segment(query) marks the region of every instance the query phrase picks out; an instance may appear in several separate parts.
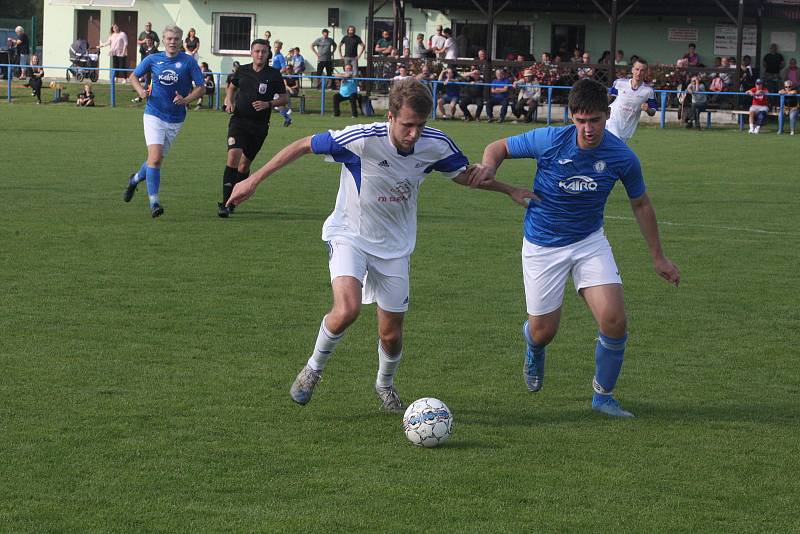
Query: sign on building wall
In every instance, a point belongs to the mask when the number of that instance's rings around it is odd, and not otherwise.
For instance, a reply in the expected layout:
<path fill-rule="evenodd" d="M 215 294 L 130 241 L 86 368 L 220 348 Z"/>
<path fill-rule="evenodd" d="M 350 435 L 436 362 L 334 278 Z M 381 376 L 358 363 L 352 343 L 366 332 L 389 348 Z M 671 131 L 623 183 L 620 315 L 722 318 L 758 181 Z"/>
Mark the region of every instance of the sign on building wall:
<path fill-rule="evenodd" d="M 698 42 L 698 28 L 682 27 L 684 28 L 668 28 L 668 41 L 683 42 Z"/>
<path fill-rule="evenodd" d="M 771 32 L 770 40 L 770 44 L 777 44 L 779 52 L 797 52 L 797 37 L 796 32 Z"/>
<path fill-rule="evenodd" d="M 720 56 L 735 56 L 737 51 L 737 30 L 736 26 L 730 25 L 715 25 L 714 54 Z M 742 54 L 752 56 L 756 55 L 757 30 L 755 25 L 745 25 L 743 28 L 743 43 Z"/>

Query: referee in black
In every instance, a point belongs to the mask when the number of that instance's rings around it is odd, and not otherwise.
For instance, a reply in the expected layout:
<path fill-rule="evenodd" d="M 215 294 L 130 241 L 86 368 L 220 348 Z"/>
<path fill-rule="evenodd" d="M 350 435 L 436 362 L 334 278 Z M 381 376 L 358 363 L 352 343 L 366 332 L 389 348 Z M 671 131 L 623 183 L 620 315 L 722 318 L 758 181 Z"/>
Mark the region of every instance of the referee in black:
<path fill-rule="evenodd" d="M 288 104 L 289 100 L 280 71 L 267 65 L 267 59 L 269 55 L 269 45 L 265 39 L 256 39 L 251 43 L 250 52 L 253 63 L 242 65 L 235 72 L 226 88 L 224 103 L 225 110 L 231 114 L 228 129 L 227 143 L 228 147 L 227 161 L 223 178 L 223 200 L 218 205 L 218 216 L 227 218 L 234 210 L 225 206 L 235 185 L 249 175 L 250 165 L 260 150 L 267 136 L 272 108 Z"/>

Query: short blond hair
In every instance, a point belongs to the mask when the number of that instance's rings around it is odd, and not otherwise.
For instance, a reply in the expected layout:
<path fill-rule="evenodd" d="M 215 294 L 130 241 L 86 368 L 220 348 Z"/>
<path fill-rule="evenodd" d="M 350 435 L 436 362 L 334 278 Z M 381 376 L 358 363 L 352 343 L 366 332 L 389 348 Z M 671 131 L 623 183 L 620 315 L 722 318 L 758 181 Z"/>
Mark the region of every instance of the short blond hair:
<path fill-rule="evenodd" d="M 165 26 L 165 27 L 162 33 L 162 39 L 168 33 L 172 33 L 176 34 L 181 39 L 183 35 L 183 30 L 178 26 L 174 24 L 169 24 Z"/>
<path fill-rule="evenodd" d="M 425 84 L 414 78 L 405 78 L 405 79 L 394 81 L 389 92 L 389 100 L 388 104 L 389 110 L 393 115 L 397 115 L 402 107 L 408 105 L 419 117 L 426 117 L 431 113 L 433 106 L 433 98 L 430 90 Z"/>

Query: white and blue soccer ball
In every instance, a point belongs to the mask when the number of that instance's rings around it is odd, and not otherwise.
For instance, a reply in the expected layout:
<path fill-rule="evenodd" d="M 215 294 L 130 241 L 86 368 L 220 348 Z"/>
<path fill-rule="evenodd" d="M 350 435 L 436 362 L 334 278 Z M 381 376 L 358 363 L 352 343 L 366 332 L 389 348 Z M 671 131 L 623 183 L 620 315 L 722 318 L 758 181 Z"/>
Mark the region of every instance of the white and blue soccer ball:
<path fill-rule="evenodd" d="M 448 407 L 441 400 L 426 397 L 417 400 L 407 407 L 403 417 L 403 430 L 408 439 L 416 445 L 426 447 L 435 447 L 447 441 L 452 431 L 453 425 L 453 417 Z"/>

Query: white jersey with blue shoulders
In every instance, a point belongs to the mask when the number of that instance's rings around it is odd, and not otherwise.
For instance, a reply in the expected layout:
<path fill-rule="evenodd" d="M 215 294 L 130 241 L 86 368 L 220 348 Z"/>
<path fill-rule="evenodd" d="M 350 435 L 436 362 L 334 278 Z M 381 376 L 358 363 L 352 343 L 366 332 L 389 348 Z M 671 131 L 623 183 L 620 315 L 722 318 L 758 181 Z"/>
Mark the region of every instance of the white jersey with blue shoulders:
<path fill-rule="evenodd" d="M 334 210 L 324 223 L 322 237 L 326 241 L 343 237 L 368 254 L 385 259 L 393 259 L 410 255 L 414 249 L 416 238 L 416 216 L 419 187 L 427 174 L 435 170 L 452 180 L 468 166 L 467 158 L 449 137 L 438 129 L 426 127 L 410 153 L 403 153 L 390 140 L 388 122 L 348 126 L 343 130 L 320 133 L 312 137 L 311 148 L 314 153 L 327 155 L 326 161 L 341 163 L 340 185 Z"/>
<path fill-rule="evenodd" d="M 177 93 L 184 97 L 191 93 L 193 86 L 204 86 L 203 74 L 196 60 L 188 54 L 181 52 L 172 57 L 167 56 L 165 51 L 146 56 L 134 71 L 135 75 L 140 78 L 150 71 L 152 75 L 150 94 L 147 99 L 144 113 L 155 116 L 168 123 L 182 123 L 186 117 L 186 106 L 176 105 L 173 101 Z"/>
<path fill-rule="evenodd" d="M 621 180 L 630 199 L 637 198 L 644 194 L 646 190 L 638 158 L 624 142 L 606 130 L 600 144 L 593 149 L 581 149 L 577 144 L 577 130 L 574 125 L 565 127 L 548 127 L 535 129 L 506 139 L 510 158 L 536 158 L 537 167 L 532 189 L 542 201 L 530 204 L 525 215 L 524 230 L 526 240 L 537 245 L 549 247 L 561 247 L 580 241 L 602 227 L 604 210 L 607 199 L 617 180 Z"/>
<path fill-rule="evenodd" d="M 609 91 L 609 95 L 615 95 L 616 99 L 610 104 L 611 112 L 606 128 L 620 138 L 626 141 L 632 137 L 636 130 L 640 117 L 642 104 L 647 104 L 650 109 L 658 109 L 658 103 L 655 98 L 654 90 L 649 85 L 642 83 L 635 90 L 632 86 L 632 78 L 616 79 Z"/>

